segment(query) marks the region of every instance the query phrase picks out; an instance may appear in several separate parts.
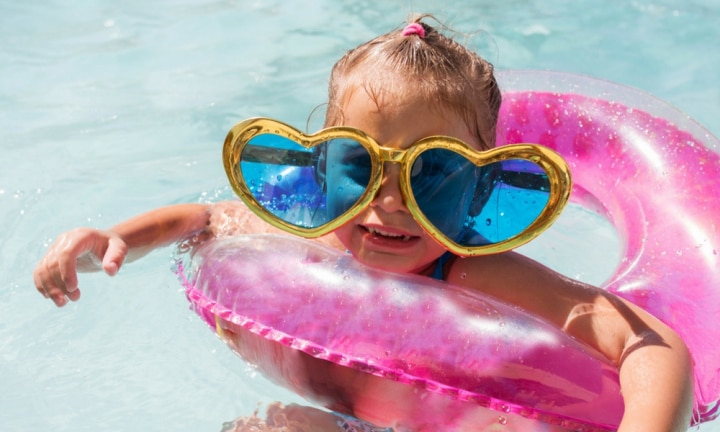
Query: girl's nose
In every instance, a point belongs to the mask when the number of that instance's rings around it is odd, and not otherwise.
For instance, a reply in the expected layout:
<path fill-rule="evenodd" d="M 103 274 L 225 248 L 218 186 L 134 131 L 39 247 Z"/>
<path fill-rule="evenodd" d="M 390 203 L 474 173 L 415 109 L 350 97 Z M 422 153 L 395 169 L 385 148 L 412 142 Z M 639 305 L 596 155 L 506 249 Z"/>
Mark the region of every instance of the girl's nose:
<path fill-rule="evenodd" d="M 391 163 L 385 162 L 383 168 L 383 178 L 380 186 L 370 206 L 378 207 L 388 213 L 399 211 L 407 211 L 401 191 L 399 183 L 400 173 L 400 165 L 396 163 Z"/>

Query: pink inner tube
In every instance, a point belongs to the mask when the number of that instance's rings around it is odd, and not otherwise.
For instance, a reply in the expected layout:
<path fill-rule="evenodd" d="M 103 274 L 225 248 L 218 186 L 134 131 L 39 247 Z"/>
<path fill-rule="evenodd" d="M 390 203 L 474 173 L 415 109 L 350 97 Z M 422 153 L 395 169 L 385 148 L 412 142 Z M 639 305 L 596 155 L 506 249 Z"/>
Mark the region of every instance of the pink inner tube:
<path fill-rule="evenodd" d="M 392 274 L 363 267 L 345 254 L 308 241 L 285 236 L 256 235 L 212 240 L 199 245 L 179 267 L 192 308 L 237 352 L 273 380 L 326 407 L 358 416 L 377 424 L 412 430 L 497 430 L 542 431 L 559 430 L 608 431 L 617 429 L 623 409 L 616 368 L 600 355 L 548 323 L 491 298 L 424 277 Z M 720 209 L 716 184 L 720 171 L 717 139 L 678 111 L 642 92 L 586 77 L 533 71 L 503 73 L 500 78 L 505 91 L 498 137 L 498 143 L 538 142 L 559 151 L 572 166 L 575 184 L 572 199 L 603 214 L 613 223 L 624 245 L 623 259 L 604 287 L 648 310 L 676 330 L 688 344 L 695 362 L 696 423 L 717 417 L 720 394 L 720 330 L 711 325 L 720 312 L 720 273 L 717 250 Z"/>
<path fill-rule="evenodd" d="M 204 243 L 195 252 L 187 294 L 194 310 L 219 332 L 232 348 L 271 379 L 305 397 L 334 410 L 352 414 L 379 425 L 406 430 L 484 430 L 477 427 L 506 425 L 506 430 L 530 431 L 565 430 L 607 431 L 616 428 L 623 410 L 616 368 L 596 352 L 542 320 L 489 297 L 422 276 L 400 275 L 365 267 L 346 254 L 311 241 L 288 236 L 258 235 L 223 238 Z"/>

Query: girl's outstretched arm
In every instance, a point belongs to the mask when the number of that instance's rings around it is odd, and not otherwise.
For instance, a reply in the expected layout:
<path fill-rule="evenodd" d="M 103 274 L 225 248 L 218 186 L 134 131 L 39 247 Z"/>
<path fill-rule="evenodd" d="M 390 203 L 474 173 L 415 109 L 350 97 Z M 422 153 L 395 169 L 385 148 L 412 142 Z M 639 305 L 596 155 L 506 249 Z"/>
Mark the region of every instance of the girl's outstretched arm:
<path fill-rule="evenodd" d="M 109 275 L 115 275 L 123 264 L 138 259 L 154 249 L 184 240 L 194 235 L 207 238 L 253 233 L 279 233 L 280 231 L 266 223 L 256 216 L 239 200 L 229 200 L 208 205 L 200 204 L 182 204 L 159 208 L 132 218 L 106 230 L 90 228 L 77 228 L 59 235 L 36 267 L 33 276 L 36 288 L 44 296 L 53 300 L 57 306 L 65 305 L 68 299 L 75 302 L 80 296 L 77 273 L 103 270 Z M 342 250 L 342 245 L 330 234 L 316 240 Z"/>
<path fill-rule="evenodd" d="M 183 204 L 160 208 L 132 218 L 106 230 L 87 228 L 77 228 L 59 235 L 36 266 L 33 275 L 35 286 L 42 295 L 53 300 L 57 306 L 64 306 L 68 300 L 77 301 L 80 296 L 77 273 L 103 270 L 111 276 L 116 274 L 125 261 L 132 261 L 159 247 L 167 245 L 185 238 L 195 232 L 200 232 L 208 226 L 210 219 L 210 206 L 198 204 Z"/>

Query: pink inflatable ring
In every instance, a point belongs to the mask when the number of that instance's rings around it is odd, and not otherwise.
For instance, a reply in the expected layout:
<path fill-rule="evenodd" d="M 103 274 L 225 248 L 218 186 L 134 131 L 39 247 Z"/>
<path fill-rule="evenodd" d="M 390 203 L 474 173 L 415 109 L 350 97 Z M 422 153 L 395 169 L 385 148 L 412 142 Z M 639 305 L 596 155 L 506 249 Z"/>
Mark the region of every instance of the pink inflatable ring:
<path fill-rule="evenodd" d="M 346 254 L 305 240 L 284 236 L 259 235 L 216 239 L 201 244 L 178 266 L 192 307 L 238 353 L 273 380 L 322 405 L 381 425 L 410 430 L 610 431 L 617 429 L 624 408 L 616 368 L 594 351 L 541 320 L 491 298 L 424 277 L 392 274 L 363 267 Z M 711 325 L 720 312 L 720 267 L 717 254 L 720 211 L 716 182 L 720 175 L 717 139 L 678 111 L 642 92 L 585 77 L 543 72 L 513 72 L 500 75 L 505 90 L 498 139 L 501 144 L 528 142 L 546 145 L 563 154 L 573 170 L 575 185 L 571 199 L 606 216 L 615 227 L 624 245 L 623 257 L 614 275 L 604 285 L 606 289 L 643 307 L 675 329 L 686 340 L 695 361 L 696 424 L 717 417 L 720 394 L 720 330 Z"/>

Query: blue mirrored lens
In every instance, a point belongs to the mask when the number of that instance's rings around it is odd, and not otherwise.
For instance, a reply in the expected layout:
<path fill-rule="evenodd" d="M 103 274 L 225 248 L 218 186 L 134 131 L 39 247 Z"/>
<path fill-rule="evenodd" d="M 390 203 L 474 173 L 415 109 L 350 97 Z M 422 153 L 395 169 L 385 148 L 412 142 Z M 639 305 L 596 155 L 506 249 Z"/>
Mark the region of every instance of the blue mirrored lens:
<path fill-rule="evenodd" d="M 350 139 L 333 139 L 308 149 L 287 138 L 272 134 L 260 134 L 250 139 L 241 154 L 240 172 L 256 202 L 280 220 L 299 227 L 316 228 L 336 219 L 356 203 L 366 189 L 370 176 L 370 158 L 363 146 Z"/>
<path fill-rule="evenodd" d="M 510 160 L 477 167 L 460 155 L 445 149 L 432 149 L 422 153 L 414 162 L 411 172 L 411 188 L 419 209 L 437 229 L 450 239 L 463 246 L 481 246 L 505 241 L 525 231 L 546 207 L 549 197 L 549 184 L 546 173 L 535 163 L 525 160 Z"/>

